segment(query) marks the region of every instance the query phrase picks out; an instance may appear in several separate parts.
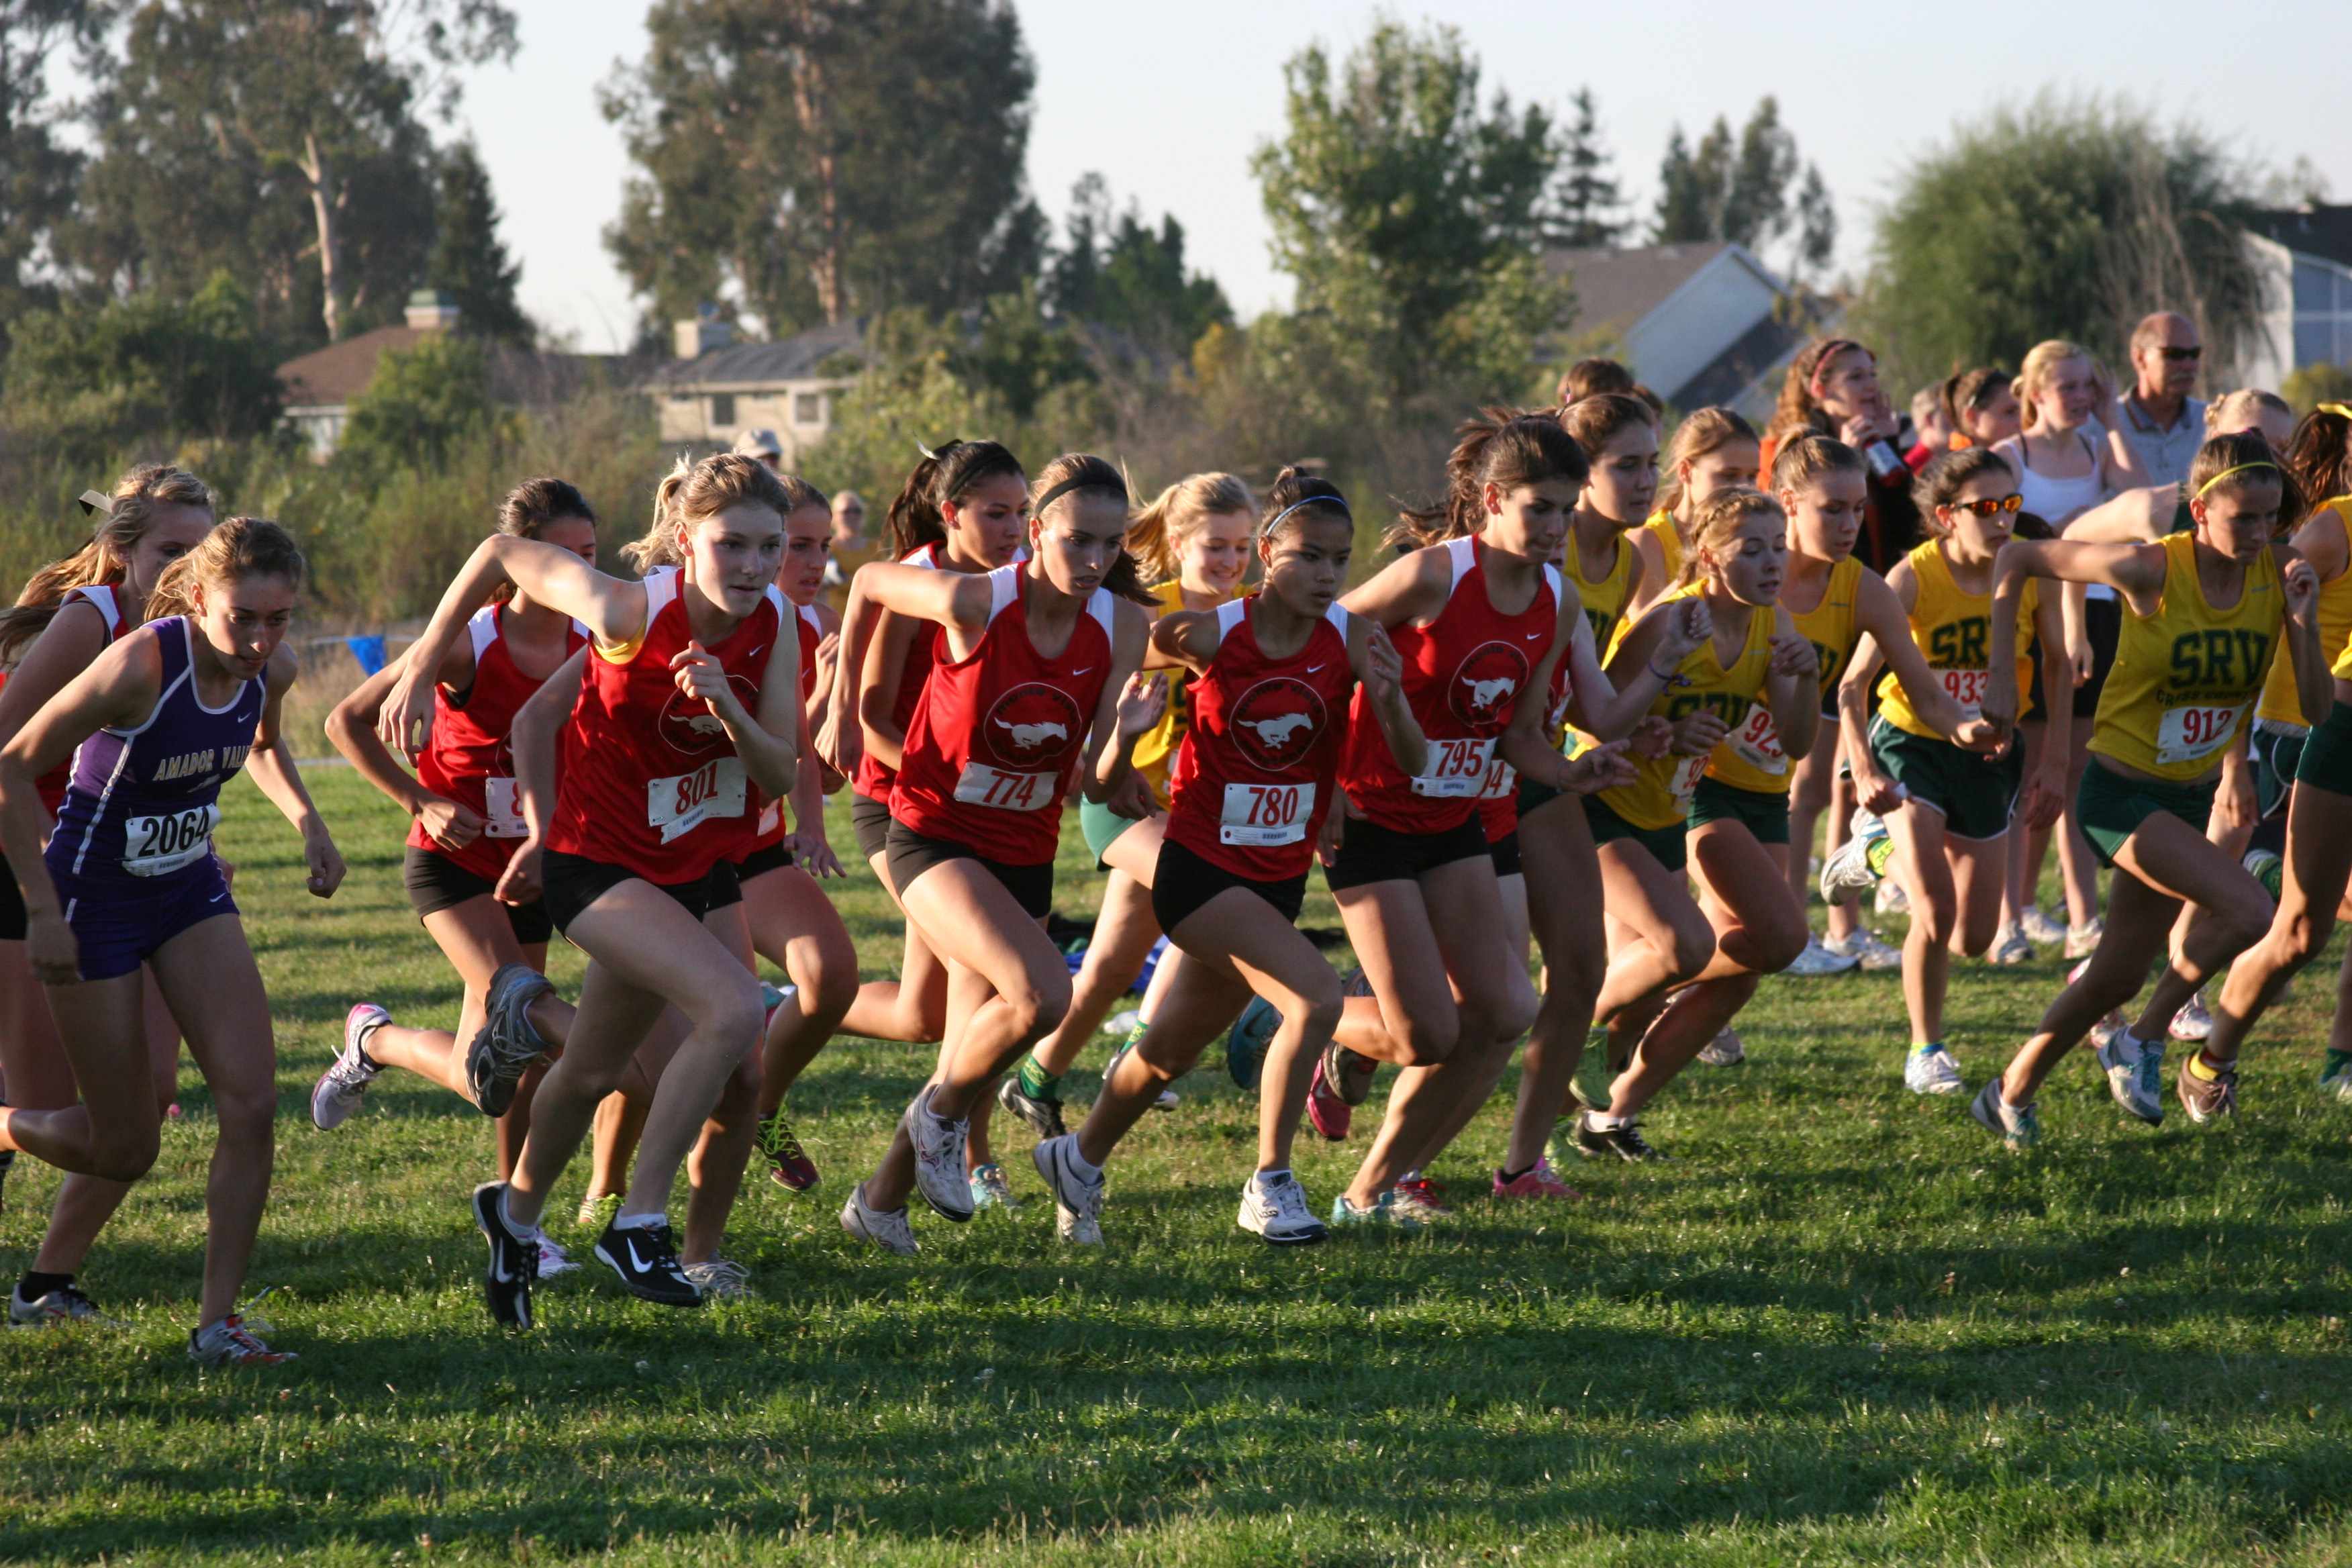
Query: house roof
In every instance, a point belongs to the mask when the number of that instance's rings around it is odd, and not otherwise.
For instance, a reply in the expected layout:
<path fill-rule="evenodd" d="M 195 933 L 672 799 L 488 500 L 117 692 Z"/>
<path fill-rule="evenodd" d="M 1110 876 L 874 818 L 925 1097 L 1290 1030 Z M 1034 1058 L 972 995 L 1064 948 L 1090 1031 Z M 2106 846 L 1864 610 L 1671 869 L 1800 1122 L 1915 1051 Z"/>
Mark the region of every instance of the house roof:
<path fill-rule="evenodd" d="M 1821 325 L 1822 314 L 1811 310 L 1774 310 L 1726 348 L 1682 386 L 1663 395 L 1670 405 L 1682 411 L 1731 403 L 1774 367 L 1784 363 Z"/>
<path fill-rule="evenodd" d="M 2294 250 L 2352 267 L 2352 205 L 2334 205 L 2313 204 L 2298 209 L 2262 210 L 2251 215 L 2250 228 Z"/>
<path fill-rule="evenodd" d="M 1576 248 L 1549 250 L 1544 258 L 1548 268 L 1570 273 L 1577 296 L 1576 324 L 1580 330 L 1632 329 L 1731 246 L 1723 241 L 1622 248 Z"/>
<path fill-rule="evenodd" d="M 813 328 L 777 342 L 739 343 L 713 349 L 691 360 L 671 361 L 656 369 L 647 379 L 651 384 L 669 385 L 764 384 L 811 379 L 818 374 L 817 367 L 835 353 L 859 352 L 864 341 L 865 321 L 858 319 Z"/>
<path fill-rule="evenodd" d="M 296 407 L 347 405 L 373 378 L 378 360 L 384 353 L 410 349 L 434 332 L 403 325 L 381 327 L 295 358 L 278 366 L 278 376 L 284 388 L 286 404 Z"/>

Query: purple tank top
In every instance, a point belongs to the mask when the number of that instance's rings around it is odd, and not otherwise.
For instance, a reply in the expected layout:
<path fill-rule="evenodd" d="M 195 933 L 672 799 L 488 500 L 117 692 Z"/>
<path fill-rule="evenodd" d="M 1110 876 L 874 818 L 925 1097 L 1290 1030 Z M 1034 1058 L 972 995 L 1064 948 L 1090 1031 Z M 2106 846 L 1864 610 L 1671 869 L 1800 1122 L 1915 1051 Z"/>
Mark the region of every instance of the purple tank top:
<path fill-rule="evenodd" d="M 81 743 L 46 855 L 52 870 L 85 879 L 147 879 L 169 875 L 207 858 L 219 814 L 215 799 L 224 782 L 244 765 L 267 698 L 264 679 L 248 679 L 223 709 L 206 708 L 199 697 L 191 667 L 193 628 L 184 616 L 151 622 L 132 636 L 155 638 L 163 668 L 161 695 L 146 721 L 135 729 L 102 729 Z"/>

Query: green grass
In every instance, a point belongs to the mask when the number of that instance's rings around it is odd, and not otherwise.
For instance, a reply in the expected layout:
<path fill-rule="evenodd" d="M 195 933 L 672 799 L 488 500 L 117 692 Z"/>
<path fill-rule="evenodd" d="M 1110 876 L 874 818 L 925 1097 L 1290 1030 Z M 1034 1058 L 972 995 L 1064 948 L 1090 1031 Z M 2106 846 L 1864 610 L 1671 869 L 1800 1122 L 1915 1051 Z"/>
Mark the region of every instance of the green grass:
<path fill-rule="evenodd" d="M 303 1098 L 356 997 L 448 1025 L 451 977 L 405 909 L 394 816 L 346 770 L 311 776 L 353 869 L 331 904 L 299 892 L 295 843 L 246 784 L 232 790 L 225 835 L 278 1017 L 283 1136 L 255 1279 L 294 1364 L 268 1373 L 199 1373 L 181 1354 L 197 1284 L 208 1100 L 191 1072 L 158 1167 L 101 1243 L 85 1282 L 128 1331 L 0 1334 L 0 1561 L 406 1562 L 593 1556 L 652 1563 L 2339 1563 L 2352 1561 L 2342 1495 L 2352 1436 L 2346 1113 L 2309 1089 L 2333 986 L 2315 973 L 2263 1031 L 2233 1128 L 2127 1124 L 2086 1065 L 2063 1068 L 2044 1099 L 2045 1150 L 2009 1158 L 1951 1102 L 1920 1103 L 1900 1088 L 1901 1004 L 1893 976 L 1769 982 L 1742 1022 L 1750 1064 L 1690 1072 L 1649 1122 L 1675 1165 L 1580 1169 L 1581 1206 L 1499 1211 L 1475 1194 L 1499 1144 L 1506 1097 L 1437 1172 L 1465 1201 L 1457 1227 L 1276 1254 L 1235 1231 L 1233 1208 L 1254 1149 L 1252 1109 L 1213 1072 L 1194 1077 L 1176 1114 L 1150 1117 L 1113 1169 L 1101 1251 L 1063 1249 L 1018 1132 L 1003 1142 L 1024 1209 L 959 1227 L 919 1218 L 924 1255 L 904 1261 L 851 1245 L 834 1215 L 926 1069 L 928 1051 L 844 1041 L 795 1092 L 801 1132 L 826 1174 L 813 1195 L 750 1189 L 730 1237 L 762 1299 L 687 1316 L 630 1300 L 593 1274 L 550 1285 L 529 1338 L 491 1332 L 478 1303 L 481 1251 L 463 1198 L 488 1166 L 488 1128 L 445 1094 L 395 1076 L 334 1136 L 310 1128 Z M 2054 958 L 2019 972 L 1962 966 L 1951 1035 L 1973 1084 L 2021 1037 L 2060 980 Z M 21 1163 L 0 1222 L 0 1263 L 21 1268 L 54 1181 Z M 897 959 L 884 901 L 862 876 L 840 899 L 872 973 Z M 1355 1154 L 1308 1140 L 1300 1173 L 1326 1204 Z M 1066 854 L 1060 903 L 1075 913 L 1096 886 Z"/>

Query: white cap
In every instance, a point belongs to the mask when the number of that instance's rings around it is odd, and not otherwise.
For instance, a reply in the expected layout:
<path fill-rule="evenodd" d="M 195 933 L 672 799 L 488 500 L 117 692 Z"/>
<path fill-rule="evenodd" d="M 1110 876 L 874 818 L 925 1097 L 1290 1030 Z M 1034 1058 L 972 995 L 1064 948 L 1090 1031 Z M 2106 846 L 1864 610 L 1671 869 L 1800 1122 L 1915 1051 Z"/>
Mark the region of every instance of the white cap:
<path fill-rule="evenodd" d="M 739 455 L 782 457 L 782 447 L 775 432 L 764 427 L 751 427 L 740 432 L 734 442 L 732 450 Z"/>

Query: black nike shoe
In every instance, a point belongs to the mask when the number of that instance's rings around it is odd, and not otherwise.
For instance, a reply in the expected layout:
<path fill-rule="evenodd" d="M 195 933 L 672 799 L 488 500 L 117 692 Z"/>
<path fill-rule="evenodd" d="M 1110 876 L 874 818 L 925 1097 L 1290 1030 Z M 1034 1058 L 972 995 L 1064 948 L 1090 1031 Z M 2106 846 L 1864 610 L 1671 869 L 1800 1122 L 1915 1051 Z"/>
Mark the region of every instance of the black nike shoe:
<path fill-rule="evenodd" d="M 531 1325 L 531 1290 L 537 1276 L 539 1251 L 534 1240 L 518 1232 L 504 1217 L 501 1201 L 505 1184 L 485 1183 L 475 1189 L 472 1201 L 477 1224 L 489 1244 L 489 1262 L 484 1277 L 485 1300 L 493 1321 L 502 1325 L 528 1330 Z"/>
<path fill-rule="evenodd" d="M 1065 1135 L 1067 1131 L 1064 1119 L 1063 1103 L 1058 1098 L 1029 1095 L 1023 1090 L 1016 1072 L 1004 1078 L 1000 1086 L 998 1099 L 1000 1105 L 1029 1126 L 1041 1141 Z"/>
<path fill-rule="evenodd" d="M 1579 1112 L 1574 1124 L 1574 1145 L 1579 1154 L 1586 1158 L 1615 1157 L 1629 1163 L 1670 1161 L 1673 1157 L 1651 1144 L 1643 1137 L 1636 1120 L 1629 1119 L 1615 1129 L 1601 1129 L 1592 1125 L 1590 1111 Z"/>
<path fill-rule="evenodd" d="M 616 1223 L 609 1224 L 595 1243 L 594 1254 L 614 1270 L 625 1289 L 641 1299 L 676 1307 L 694 1307 L 702 1304 L 702 1293 L 686 1275 L 675 1251 L 671 1229 L 667 1224 L 653 1226 L 624 1228 Z"/>

